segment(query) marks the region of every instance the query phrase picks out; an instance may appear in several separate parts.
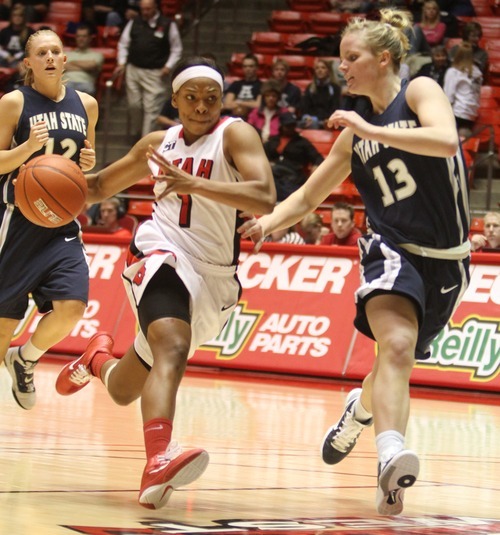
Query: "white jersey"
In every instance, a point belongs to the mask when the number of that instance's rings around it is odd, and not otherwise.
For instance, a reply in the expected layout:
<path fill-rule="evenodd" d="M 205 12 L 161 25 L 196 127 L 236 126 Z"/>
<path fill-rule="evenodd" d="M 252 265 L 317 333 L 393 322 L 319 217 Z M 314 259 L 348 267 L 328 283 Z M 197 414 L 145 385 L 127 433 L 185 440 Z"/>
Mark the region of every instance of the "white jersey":
<path fill-rule="evenodd" d="M 239 254 L 239 236 L 236 231 L 239 224 L 236 210 L 229 206 L 195 195 L 180 195 L 172 193 L 155 203 L 153 219 L 168 239 L 174 243 L 191 256 L 205 263 L 221 266 L 236 265 Z M 227 183 L 242 181 L 241 174 L 226 160 L 223 150 L 223 137 L 225 129 L 231 124 L 242 119 L 225 117 L 221 119 L 211 131 L 189 146 L 185 145 L 182 125 L 172 127 L 167 130 L 163 142 L 158 150 L 166 159 L 192 175 L 215 181 Z M 166 186 L 160 182 L 155 185 L 155 195 L 160 194 Z M 158 173 L 158 167 L 150 161 L 150 167 L 154 175 Z"/>

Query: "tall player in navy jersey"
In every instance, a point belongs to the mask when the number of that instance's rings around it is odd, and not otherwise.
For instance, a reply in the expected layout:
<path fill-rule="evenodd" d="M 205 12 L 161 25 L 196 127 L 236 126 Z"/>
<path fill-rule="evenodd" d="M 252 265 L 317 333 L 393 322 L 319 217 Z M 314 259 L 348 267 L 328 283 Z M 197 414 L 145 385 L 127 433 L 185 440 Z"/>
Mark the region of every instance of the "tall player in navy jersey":
<path fill-rule="evenodd" d="M 204 58 L 192 58 L 178 65 L 172 73 L 172 105 L 178 109 L 181 124 L 145 136 L 122 158 L 89 178 L 89 201 L 94 202 L 107 198 L 152 173 L 159 179 L 154 189 L 156 196 L 152 218 L 140 225 L 132 242 L 123 279 L 140 328 L 133 345 L 119 361 L 112 356 L 113 339 L 105 333 L 96 333 L 83 356 L 61 369 L 55 387 L 61 395 L 73 394 L 85 386 L 93 376 L 100 378 L 116 403 L 126 405 L 141 397 L 141 404 L 147 462 L 143 472 L 138 503 L 147 508 L 159 508 L 166 504 L 173 490 L 191 482 L 202 474 L 208 462 L 208 453 L 199 447 L 183 452 L 172 438 L 177 393 L 189 358 L 197 348 L 219 334 L 238 302 L 241 290 L 237 275 L 240 238 L 236 230 L 241 223 L 239 210 L 269 214 L 276 200 L 271 169 L 256 130 L 239 118 L 221 117 L 223 85 L 222 72 L 212 61 Z"/>
<path fill-rule="evenodd" d="M 97 101 L 88 95 L 65 87 L 62 80 L 65 60 L 61 39 L 51 30 L 42 30 L 33 34 L 27 42 L 24 62 L 26 67 L 25 85 L 3 96 L 0 100 L 0 290 L 0 355 L 13 379 L 12 391 L 17 402 L 23 409 L 32 409 L 35 404 L 34 367 L 45 352 L 68 335 L 83 315 L 88 297 L 88 269 L 79 235 L 80 228 L 76 221 L 55 229 L 42 228 L 28 221 L 15 205 L 14 181 L 22 164 L 35 157 L 44 154 L 62 154 L 79 164 L 85 172 L 95 166 L 95 153 L 93 149 L 98 112 Z M 29 340 L 20 347 L 9 347 L 16 328 L 28 309 L 30 293 L 43 316 Z"/>
<path fill-rule="evenodd" d="M 378 457 L 377 511 L 385 516 L 402 512 L 404 490 L 415 482 L 419 471 L 419 460 L 415 453 L 405 447 L 404 438 L 409 415 L 409 382 L 414 360 L 429 358 L 429 344 L 447 323 L 467 286 L 470 246 L 468 239 L 469 213 L 466 172 L 451 106 L 440 86 L 430 78 L 420 77 L 409 83 L 399 77 L 400 64 L 409 47 L 404 31 L 412 23 L 404 12 L 387 9 L 380 12 L 380 21 L 354 20 L 345 28 L 340 45 L 342 71 L 350 93 L 369 97 L 372 109 L 363 118 L 353 111 L 336 110 L 330 118 L 329 125 L 344 128 L 329 154 L 305 185 L 276 207 L 273 213 L 244 223 L 239 230 L 244 237 L 253 236 L 258 251 L 265 236 L 278 229 L 291 226 L 316 207 L 351 173 L 365 205 L 371 232 L 359 238 L 361 285 L 356 294 L 356 328 L 377 342 L 378 354 L 371 372 L 364 380 L 362 389 L 355 389 L 348 395 L 343 416 L 327 431 L 322 448 L 322 459 L 329 464 L 339 463 L 352 450 L 361 431 L 374 422 Z"/>

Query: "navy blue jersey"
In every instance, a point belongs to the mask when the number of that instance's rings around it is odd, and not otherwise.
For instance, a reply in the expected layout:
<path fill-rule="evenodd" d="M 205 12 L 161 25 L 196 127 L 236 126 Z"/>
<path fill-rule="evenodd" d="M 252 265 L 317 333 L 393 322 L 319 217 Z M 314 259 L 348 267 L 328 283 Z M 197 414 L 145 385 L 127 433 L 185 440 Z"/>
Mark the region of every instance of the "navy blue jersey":
<path fill-rule="evenodd" d="M 469 230 L 469 210 L 467 173 L 461 150 L 454 157 L 444 158 L 419 155 L 360 138 L 355 135 L 353 141 L 352 176 L 365 205 L 369 223 L 372 230 L 398 244 L 409 243 L 436 249 L 447 249 L 458 246 L 467 241 Z M 415 113 L 409 108 L 405 96 L 408 82 L 404 79 L 400 92 L 386 110 L 380 114 L 369 113 L 364 117 L 369 123 L 390 128 L 416 128 L 421 126 Z"/>
<path fill-rule="evenodd" d="M 82 101 L 74 89 L 67 87 L 65 97 L 58 103 L 44 96 L 28 86 L 24 86 L 18 89 L 24 94 L 24 104 L 13 139 L 11 149 L 29 140 L 31 126 L 43 119 L 47 124 L 50 138 L 47 144 L 32 155 L 29 159 L 48 153 L 64 155 L 79 164 L 80 151 L 84 146 L 84 141 L 87 137 L 88 117 Z M 2 191 L 2 202 L 7 203 L 14 203 L 14 189 L 12 181 L 18 174 L 18 168 L 10 173 L 0 176 L 0 187 Z"/>

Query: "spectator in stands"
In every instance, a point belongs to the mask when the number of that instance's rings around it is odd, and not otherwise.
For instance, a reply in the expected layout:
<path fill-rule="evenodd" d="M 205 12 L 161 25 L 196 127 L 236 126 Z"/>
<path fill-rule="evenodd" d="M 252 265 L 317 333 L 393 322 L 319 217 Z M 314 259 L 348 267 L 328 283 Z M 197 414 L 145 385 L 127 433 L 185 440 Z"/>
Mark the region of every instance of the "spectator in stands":
<path fill-rule="evenodd" d="M 277 200 L 282 201 L 302 185 L 307 179 L 310 173 L 323 161 L 323 157 L 309 140 L 301 136 L 297 129 L 297 117 L 288 111 L 280 116 L 279 134 L 271 137 L 264 144 L 264 149 L 272 167 L 277 194 Z"/>
<path fill-rule="evenodd" d="M 107 21 L 107 17 L 114 11 L 114 0 L 83 0 L 82 5 L 82 21 L 87 24 L 95 30 L 97 26 L 105 26 Z"/>
<path fill-rule="evenodd" d="M 172 69 L 181 57 L 183 48 L 179 31 L 175 22 L 161 14 L 155 0 L 140 0 L 140 16 L 133 19 L 128 22 L 120 38 L 118 45 L 118 65 L 115 73 L 120 73 L 125 70 L 125 80 L 129 110 L 131 114 L 131 122 L 136 134 L 142 130 L 142 137 L 154 130 L 157 118 L 163 105 L 167 89 L 167 78 Z M 142 127 L 138 130 L 139 120 L 142 114 Z"/>
<path fill-rule="evenodd" d="M 112 233 L 121 237 L 131 238 L 131 234 L 130 230 L 123 227 L 120 223 L 120 221 L 126 214 L 125 208 L 123 202 L 117 197 L 111 197 L 108 199 L 103 201 L 98 205 L 97 212 L 97 216 L 93 222 L 95 226 L 103 228 Z"/>
<path fill-rule="evenodd" d="M 25 19 L 27 23 L 38 22 L 43 22 L 48 12 L 50 0 L 14 0 L 11 9 L 13 9 L 16 5 L 20 5 L 24 6 L 25 10 Z"/>
<path fill-rule="evenodd" d="M 25 16 L 25 8 L 21 5 L 14 5 L 10 13 L 10 24 L 0 31 L 0 66 L 3 67 L 21 69 L 20 75 L 24 75 L 23 60 L 25 53 L 25 49 L 27 41 L 30 35 L 35 31 L 27 24 Z"/>
<path fill-rule="evenodd" d="M 412 26 L 414 27 L 405 31 L 410 43 L 410 48 L 406 57 L 405 62 L 401 65 L 400 74 L 401 78 L 412 78 L 424 64 L 431 62 L 431 49 L 426 39 L 423 30 L 417 25 Z"/>
<path fill-rule="evenodd" d="M 459 45 L 452 62 L 451 66 L 446 72 L 444 80 L 444 91 L 451 103 L 460 136 L 465 137 L 470 136 L 478 113 L 480 102 L 480 95 L 482 80 L 482 73 L 474 63 L 472 46 L 468 43 L 464 41 Z"/>
<path fill-rule="evenodd" d="M 230 84 L 225 93 L 223 100 L 223 111 L 229 115 L 239 117 L 246 119 L 251 110 L 259 107 L 261 103 L 261 87 L 262 83 L 258 78 L 259 60 L 254 54 L 249 53 L 242 59 L 243 79 L 234 81 Z"/>
<path fill-rule="evenodd" d="M 426 76 L 431 78 L 437 82 L 442 87 L 444 87 L 444 77 L 447 70 L 451 65 L 446 47 L 443 44 L 433 47 L 431 54 L 432 61 L 422 66 L 413 78 L 420 76 Z"/>
<path fill-rule="evenodd" d="M 280 115 L 288 110 L 279 106 L 278 102 L 281 94 L 280 88 L 275 80 L 268 80 L 262 84 L 261 93 L 262 100 L 261 104 L 258 108 L 254 108 L 248 115 L 247 122 L 256 128 L 260 135 L 263 142 L 266 142 L 272 136 L 278 135 L 280 124 Z"/>
<path fill-rule="evenodd" d="M 340 107 L 341 95 L 341 87 L 337 79 L 334 71 L 332 62 L 321 58 L 317 58 L 314 63 L 314 77 L 312 82 L 307 87 L 301 100 L 300 107 L 301 119 L 299 124 L 300 128 L 321 129 L 325 127 L 326 122 L 334 111 Z"/>
<path fill-rule="evenodd" d="M 167 129 L 180 123 L 178 109 L 173 107 L 170 97 L 165 102 L 161 111 L 156 121 L 157 125 L 160 129 Z"/>
<path fill-rule="evenodd" d="M 470 0 L 438 0 L 439 7 L 441 12 L 444 12 L 453 17 L 472 17 L 476 16 L 472 1 Z"/>
<path fill-rule="evenodd" d="M 306 243 L 301 234 L 294 229 L 294 227 L 290 227 L 290 228 L 277 231 L 271 233 L 264 241 L 269 242 L 279 243 L 296 244 L 300 244 L 302 245 Z"/>
<path fill-rule="evenodd" d="M 113 10 L 107 14 L 105 22 L 106 26 L 114 26 L 122 28 L 131 20 L 139 16 L 140 11 L 139 4 L 139 0 L 114 0 L 112 4 Z"/>
<path fill-rule="evenodd" d="M 288 80 L 288 75 L 290 68 L 288 62 L 282 58 L 278 58 L 273 62 L 270 79 L 275 80 L 279 85 L 281 92 L 281 97 L 278 104 L 283 108 L 287 108 L 290 113 L 295 113 L 300 105 L 302 94 L 300 88 Z"/>
<path fill-rule="evenodd" d="M 97 80 L 104 61 L 103 53 L 93 50 L 90 46 L 92 39 L 91 29 L 87 24 L 83 23 L 77 27 L 75 34 L 75 40 L 76 46 L 74 50 L 70 50 L 66 53 L 67 59 L 65 66 L 65 75 L 66 85 L 76 90 L 82 91 L 95 96 L 97 87 Z"/>
<path fill-rule="evenodd" d="M 474 62 L 480 69 L 484 77 L 488 63 L 488 54 L 486 50 L 480 47 L 480 41 L 482 37 L 482 27 L 478 22 L 472 21 L 465 24 L 462 31 L 462 35 L 463 41 L 472 44 Z M 450 58 L 453 59 L 458 50 L 460 45 L 459 44 L 452 47 L 450 51 Z"/>
<path fill-rule="evenodd" d="M 487 212 L 483 218 L 484 230 L 484 234 L 475 234 L 471 236 L 471 243 L 472 251 L 479 252 L 500 252 L 500 212 Z"/>
<path fill-rule="evenodd" d="M 439 6 L 436 0 L 425 0 L 422 10 L 422 15 L 421 20 L 417 24 L 421 29 L 429 46 L 432 47 L 443 44 L 446 32 L 446 24 L 440 20 L 440 11 Z"/>
<path fill-rule="evenodd" d="M 336 202 L 332 208 L 331 215 L 331 232 L 322 237 L 320 244 L 323 245 L 332 245 L 355 246 L 357 245 L 358 238 L 362 235 L 361 231 L 355 226 L 354 215 L 354 208 L 351 204 L 344 202 Z"/>
<path fill-rule="evenodd" d="M 304 217 L 296 227 L 296 229 L 302 237 L 306 244 L 313 244 L 317 245 L 321 243 L 321 240 L 327 231 L 327 228 L 324 226 L 322 218 L 317 212 L 311 212 Z"/>

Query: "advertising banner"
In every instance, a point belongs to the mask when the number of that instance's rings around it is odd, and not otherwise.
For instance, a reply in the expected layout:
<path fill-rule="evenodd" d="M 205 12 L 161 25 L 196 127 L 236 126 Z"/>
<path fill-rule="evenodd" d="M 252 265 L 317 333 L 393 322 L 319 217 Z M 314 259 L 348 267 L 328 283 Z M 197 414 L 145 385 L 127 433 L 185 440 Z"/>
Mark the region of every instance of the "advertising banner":
<path fill-rule="evenodd" d="M 352 247 L 305 246 L 266 244 L 258 254 L 253 254 L 251 244 L 243 242 L 238 273 L 243 289 L 242 298 L 220 335 L 198 350 L 190 361 L 191 365 L 322 377 L 362 379 L 371 368 L 376 354 L 376 343 L 355 331 L 353 323 L 355 313 L 354 293 L 359 283 L 359 262 L 357 249 Z M 413 384 L 444 386 L 477 390 L 500 391 L 500 254 L 485 253 L 472 255 L 471 283 L 452 319 L 432 345 L 432 357 L 427 361 L 417 363 L 412 376 Z M 68 337 L 53 348 L 53 352 L 79 356 L 84 350 L 90 337 L 99 330 L 111 332 L 115 339 L 115 352 L 117 356 L 123 355 L 133 341 L 136 330 L 135 318 L 127 300 L 121 277 L 128 244 L 104 235 L 86 235 L 85 239 L 91 277 L 90 298 L 85 315 Z M 17 330 L 15 344 L 22 344 L 27 340 L 40 318 L 31 302 L 29 311 Z"/>

